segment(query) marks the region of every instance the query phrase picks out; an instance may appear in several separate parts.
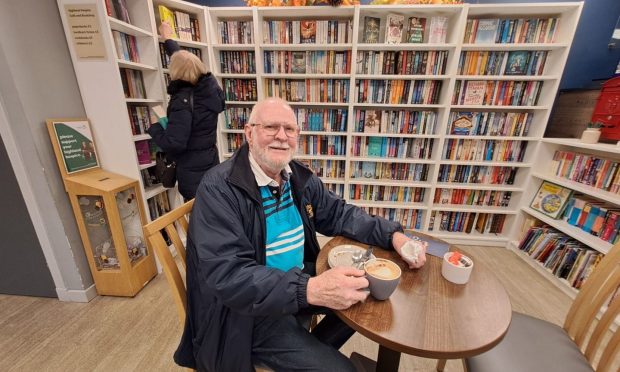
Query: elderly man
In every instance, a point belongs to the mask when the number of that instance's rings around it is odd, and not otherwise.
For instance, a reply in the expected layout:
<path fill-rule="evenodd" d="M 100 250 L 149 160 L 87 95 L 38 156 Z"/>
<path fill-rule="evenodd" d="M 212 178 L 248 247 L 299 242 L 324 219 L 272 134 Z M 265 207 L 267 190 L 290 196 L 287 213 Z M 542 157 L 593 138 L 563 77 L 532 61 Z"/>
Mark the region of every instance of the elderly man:
<path fill-rule="evenodd" d="M 184 334 L 174 359 L 178 364 L 204 371 L 253 371 L 253 365 L 263 365 L 276 371 L 297 370 L 354 371 L 353 365 L 337 350 L 354 332 L 336 318 L 329 309 L 345 309 L 366 298 L 368 282 L 363 271 L 350 267 L 337 267 L 316 276 L 315 263 L 320 248 L 316 238 L 316 232 L 329 236 L 340 235 L 400 252 L 400 248 L 409 240 L 403 233 L 400 224 L 367 214 L 359 208 L 348 204 L 325 188 L 320 179 L 302 164 L 292 159 L 298 145 L 299 130 L 294 112 L 286 102 L 277 98 L 269 98 L 255 104 L 245 129 L 246 143 L 227 161 L 207 172 L 199 186 L 191 218 L 187 246 L 187 272 L 188 312 Z M 328 314 L 310 334 L 303 325 L 309 314 L 321 312 Z M 407 261 L 411 268 L 423 266 L 425 259 L 423 250 L 415 260 Z"/>

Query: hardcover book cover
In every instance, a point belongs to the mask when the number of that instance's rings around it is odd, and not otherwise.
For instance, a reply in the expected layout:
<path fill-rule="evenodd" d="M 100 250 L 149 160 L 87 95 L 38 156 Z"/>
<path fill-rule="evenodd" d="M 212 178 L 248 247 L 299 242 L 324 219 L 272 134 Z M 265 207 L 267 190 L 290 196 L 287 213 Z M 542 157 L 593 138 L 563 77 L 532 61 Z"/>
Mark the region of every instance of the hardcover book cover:
<path fill-rule="evenodd" d="M 364 26 L 363 43 L 378 43 L 379 41 L 380 18 L 366 16 L 364 20 Z"/>
<path fill-rule="evenodd" d="M 482 105 L 484 101 L 484 97 L 486 88 L 486 81 L 467 81 L 463 101 L 463 105 Z"/>
<path fill-rule="evenodd" d="M 293 51 L 292 53 L 291 51 L 292 62 L 291 69 L 291 73 L 306 73 L 306 52 L 302 51 Z"/>
<path fill-rule="evenodd" d="M 484 43 L 495 43 L 497 32 L 498 25 L 499 21 L 498 19 L 480 19 L 478 22 L 478 26 L 476 32 L 475 39 L 475 43 L 479 44 Z"/>
<path fill-rule="evenodd" d="M 401 43 L 402 39 L 403 30 L 404 24 L 404 16 L 396 14 L 388 14 L 386 18 L 386 29 L 385 42 L 388 44 L 397 44 Z"/>
<path fill-rule="evenodd" d="M 426 25 L 426 18 L 414 17 L 409 17 L 407 36 L 406 42 L 411 43 L 423 43 L 424 39 L 424 33 Z"/>
<path fill-rule="evenodd" d="M 174 39 L 178 39 L 179 37 L 176 26 L 174 13 L 168 8 L 166 6 L 160 5 L 158 7 L 161 22 L 163 23 L 164 22 L 168 23 L 171 27 L 172 31 L 172 36 Z"/>
<path fill-rule="evenodd" d="M 316 20 L 300 20 L 300 33 L 301 37 L 300 39 L 301 43 L 316 43 Z"/>
<path fill-rule="evenodd" d="M 543 181 L 530 206 L 531 208 L 540 212 L 550 217 L 555 219 L 560 217 L 572 193 L 572 190 L 546 181 Z"/>
<path fill-rule="evenodd" d="M 445 43 L 447 34 L 448 22 L 448 18 L 443 16 L 436 16 L 431 18 L 430 22 L 429 31 L 429 38 L 428 43 Z"/>
<path fill-rule="evenodd" d="M 365 114 L 364 129 L 364 133 L 379 133 L 380 129 L 381 119 L 381 111 L 375 110 L 366 110 Z"/>
<path fill-rule="evenodd" d="M 527 51 L 510 51 L 507 58 L 507 61 L 504 73 L 506 75 L 526 75 L 527 71 L 527 67 L 530 53 Z"/>
<path fill-rule="evenodd" d="M 472 112 L 456 112 L 453 120 L 451 124 L 451 129 L 450 134 L 461 135 L 470 135 L 472 130 L 473 123 L 472 120 L 473 116 Z"/>

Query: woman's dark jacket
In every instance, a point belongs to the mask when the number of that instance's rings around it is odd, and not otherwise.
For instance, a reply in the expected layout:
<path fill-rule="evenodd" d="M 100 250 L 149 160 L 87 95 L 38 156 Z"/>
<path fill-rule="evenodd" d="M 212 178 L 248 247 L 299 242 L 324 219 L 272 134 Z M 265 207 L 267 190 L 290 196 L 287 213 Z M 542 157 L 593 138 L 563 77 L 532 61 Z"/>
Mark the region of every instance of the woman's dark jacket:
<path fill-rule="evenodd" d="M 191 216 L 187 242 L 187 315 L 184 333 L 175 355 L 175 361 L 180 365 L 204 371 L 253 371 L 251 356 L 253 317 L 280 314 L 294 314 L 307 306 L 306 290 L 309 276 L 296 267 L 286 272 L 265 266 L 265 220 L 259 190 L 249 163 L 247 143 L 235 153 L 232 158 L 208 171 L 199 186 Z M 366 243 L 391 249 L 391 235 L 396 231 L 402 231 L 401 224 L 370 216 L 358 208 L 348 204 L 325 188 L 320 179 L 301 163 L 293 160 L 290 164 L 292 170 L 291 183 L 294 201 L 302 218 L 305 238 L 304 259 L 307 267 L 314 266 L 320 248 L 315 235 L 319 232 L 327 236 L 345 236 Z"/>
<path fill-rule="evenodd" d="M 148 131 L 154 141 L 167 155 L 169 159 L 176 162 L 178 186 L 179 191 L 186 200 L 194 197 L 199 183 L 205 171 L 219 163 L 219 157 L 216 145 L 216 134 L 218 118 L 218 114 L 224 110 L 225 104 L 224 94 L 211 72 L 201 76 L 195 85 L 181 80 L 175 80 L 170 83 L 167 90 L 171 97 L 167 110 L 168 126 L 165 131 L 159 123 L 151 125 Z M 166 50 L 171 54 L 178 49 L 178 45 L 172 40 L 166 40 Z"/>

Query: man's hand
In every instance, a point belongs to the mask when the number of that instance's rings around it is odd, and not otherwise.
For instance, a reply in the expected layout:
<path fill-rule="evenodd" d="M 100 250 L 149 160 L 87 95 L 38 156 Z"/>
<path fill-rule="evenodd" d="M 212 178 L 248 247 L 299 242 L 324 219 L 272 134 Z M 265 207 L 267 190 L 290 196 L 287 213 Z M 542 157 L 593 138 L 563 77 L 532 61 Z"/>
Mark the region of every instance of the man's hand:
<path fill-rule="evenodd" d="M 336 268 L 328 270 L 317 276 L 309 279 L 307 287 L 307 300 L 310 305 L 323 306 L 333 309 L 339 310 L 346 309 L 357 302 L 365 300 L 368 296 L 370 292 L 361 290 L 367 288 L 369 284 L 367 279 L 364 277 L 365 273 L 363 270 L 356 269 L 352 267 L 336 267 Z"/>
<path fill-rule="evenodd" d="M 159 31 L 162 38 L 166 40 L 168 39 L 172 39 L 173 33 L 172 27 L 170 24 L 166 22 L 162 22 L 159 27 Z"/>
<path fill-rule="evenodd" d="M 396 231 L 393 235 L 392 243 L 394 248 L 397 252 L 403 259 L 408 265 L 410 269 L 414 269 L 422 267 L 426 261 L 426 255 L 425 255 L 428 244 L 427 242 L 422 242 L 422 248 L 418 253 L 417 257 L 412 257 L 403 253 L 402 248 L 407 242 L 412 240 L 402 233 Z"/>

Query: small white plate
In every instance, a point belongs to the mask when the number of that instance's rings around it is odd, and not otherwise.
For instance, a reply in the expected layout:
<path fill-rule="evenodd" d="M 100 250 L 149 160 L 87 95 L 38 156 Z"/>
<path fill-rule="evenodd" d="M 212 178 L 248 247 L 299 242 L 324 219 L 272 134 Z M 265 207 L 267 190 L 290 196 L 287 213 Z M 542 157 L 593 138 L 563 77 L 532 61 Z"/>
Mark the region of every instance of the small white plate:
<path fill-rule="evenodd" d="M 334 268 L 340 266 L 353 266 L 353 262 L 352 255 L 354 251 L 361 251 L 363 255 L 366 251 L 366 249 L 355 245 L 340 245 L 335 247 L 329 252 L 328 259 L 328 263 L 331 268 Z M 376 258 L 372 253 L 370 259 Z"/>

